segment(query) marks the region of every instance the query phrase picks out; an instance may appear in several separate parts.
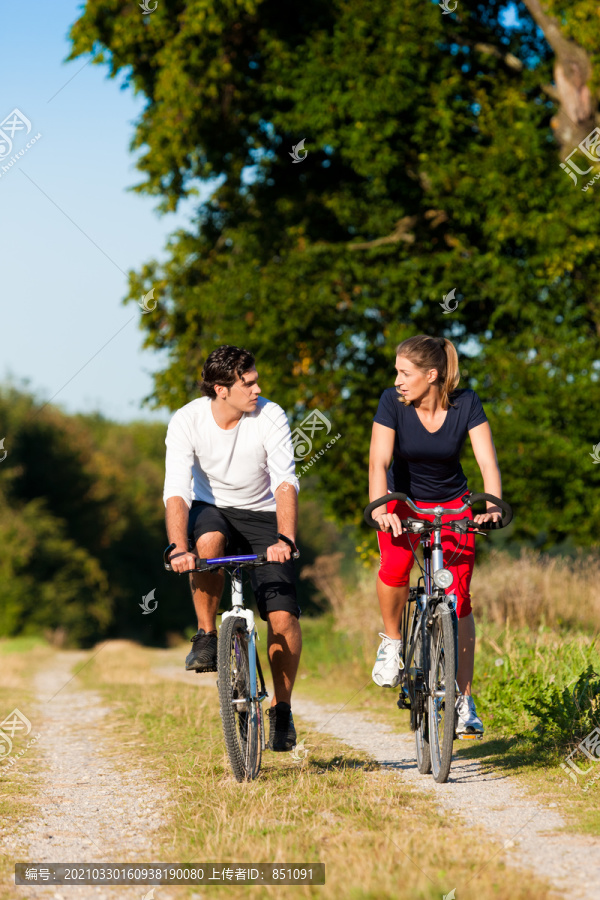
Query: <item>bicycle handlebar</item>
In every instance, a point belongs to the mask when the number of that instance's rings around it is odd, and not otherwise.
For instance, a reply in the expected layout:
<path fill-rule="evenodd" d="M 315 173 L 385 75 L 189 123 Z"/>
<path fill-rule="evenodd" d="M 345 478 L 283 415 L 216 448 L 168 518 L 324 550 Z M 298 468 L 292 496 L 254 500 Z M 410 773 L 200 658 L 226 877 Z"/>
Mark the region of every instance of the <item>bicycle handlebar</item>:
<path fill-rule="evenodd" d="M 401 501 L 407 503 L 412 510 L 420 514 L 426 513 L 440 516 L 455 513 L 461 513 L 470 508 L 476 503 L 483 500 L 491 502 L 502 510 L 502 518 L 500 522 L 491 521 L 483 523 L 475 523 L 470 520 L 461 519 L 443 523 L 442 527 L 448 527 L 461 531 L 481 529 L 486 530 L 495 530 L 506 527 L 513 519 L 513 511 L 509 504 L 499 498 L 487 493 L 466 493 L 462 498 L 463 506 L 459 508 L 445 508 L 440 503 L 430 508 L 418 508 L 406 494 L 398 492 L 392 492 L 369 503 L 364 512 L 364 519 L 367 525 L 379 531 L 379 526 L 372 516 L 373 510 L 392 501 Z M 428 526 L 428 530 L 432 530 L 434 524 L 421 520 L 407 519 L 409 520 L 401 520 L 402 529 L 414 533 L 421 533 L 425 530 L 423 526 Z M 416 523 L 419 527 L 415 528 Z"/>
<path fill-rule="evenodd" d="M 271 562 L 276 564 L 280 561 L 268 561 L 266 554 L 250 554 L 248 555 L 239 555 L 210 558 L 201 558 L 195 557 L 196 561 L 196 565 L 194 569 L 181 571 L 177 574 L 185 574 L 195 572 L 209 571 L 213 569 L 235 567 L 257 567 Z M 170 561 L 170 554 L 177 544 L 172 543 L 164 550 L 163 557 L 164 568 L 168 571 L 173 571 Z M 297 550 L 291 557 L 296 559 L 299 555 Z"/>

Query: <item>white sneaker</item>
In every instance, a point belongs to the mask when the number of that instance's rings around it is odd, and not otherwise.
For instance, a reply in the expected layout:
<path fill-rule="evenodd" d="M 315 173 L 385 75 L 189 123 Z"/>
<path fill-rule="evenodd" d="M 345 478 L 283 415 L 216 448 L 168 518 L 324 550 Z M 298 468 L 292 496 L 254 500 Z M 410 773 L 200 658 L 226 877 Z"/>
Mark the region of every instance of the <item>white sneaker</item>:
<path fill-rule="evenodd" d="M 484 730 L 481 719 L 477 715 L 474 701 L 471 695 L 464 695 L 459 693 L 456 702 L 455 711 L 456 709 L 455 730 L 457 735 L 464 734 L 483 734 Z"/>
<path fill-rule="evenodd" d="M 396 687 L 400 681 L 400 671 L 405 667 L 402 658 L 402 639 L 391 639 L 381 632 L 379 635 L 382 639 L 378 652 L 375 664 L 372 671 L 372 676 L 373 680 L 378 686 L 387 687 Z"/>

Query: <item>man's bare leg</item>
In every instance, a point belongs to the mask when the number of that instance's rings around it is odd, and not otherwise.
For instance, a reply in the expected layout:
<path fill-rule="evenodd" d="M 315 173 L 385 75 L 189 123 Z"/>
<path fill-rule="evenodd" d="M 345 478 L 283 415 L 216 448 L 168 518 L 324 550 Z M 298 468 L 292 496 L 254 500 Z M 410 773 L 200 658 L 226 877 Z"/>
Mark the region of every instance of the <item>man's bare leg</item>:
<path fill-rule="evenodd" d="M 216 572 L 190 573 L 190 586 L 198 623 L 198 630 L 203 629 L 206 633 L 216 630 L 216 617 L 224 585 L 224 573 L 222 569 Z M 226 539 L 221 532 L 209 532 L 199 537 L 196 546 L 197 555 L 201 558 L 211 558 L 224 555 Z"/>
<path fill-rule="evenodd" d="M 268 625 L 268 652 L 274 686 L 274 694 L 271 704 L 272 708 L 277 702 L 284 702 L 291 705 L 291 695 L 298 669 L 302 645 L 302 639 L 300 623 L 294 614 L 286 611 L 279 610 L 267 613 Z"/>

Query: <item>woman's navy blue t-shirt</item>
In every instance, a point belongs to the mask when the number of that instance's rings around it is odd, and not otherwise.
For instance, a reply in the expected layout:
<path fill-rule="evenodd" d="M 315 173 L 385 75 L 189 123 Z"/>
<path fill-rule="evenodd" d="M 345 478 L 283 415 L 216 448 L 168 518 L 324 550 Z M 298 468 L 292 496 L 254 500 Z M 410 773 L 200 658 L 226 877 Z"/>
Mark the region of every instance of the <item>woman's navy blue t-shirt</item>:
<path fill-rule="evenodd" d="M 415 408 L 411 403 L 407 407 L 401 402 L 396 387 L 383 391 L 374 421 L 395 431 L 393 462 L 387 473 L 388 490 L 406 493 L 413 500 L 446 502 L 462 495 L 467 490 L 467 481 L 460 463 L 460 453 L 469 430 L 487 421 L 480 399 L 472 389 L 456 390 L 449 398 L 453 406 L 449 406 L 442 426 L 434 433 L 428 432 L 419 418 Z"/>

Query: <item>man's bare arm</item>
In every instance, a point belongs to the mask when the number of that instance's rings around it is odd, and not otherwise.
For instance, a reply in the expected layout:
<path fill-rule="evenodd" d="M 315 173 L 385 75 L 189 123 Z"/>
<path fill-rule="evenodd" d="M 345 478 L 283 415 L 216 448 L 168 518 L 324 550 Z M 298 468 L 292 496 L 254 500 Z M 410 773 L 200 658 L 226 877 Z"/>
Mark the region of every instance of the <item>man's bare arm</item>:
<path fill-rule="evenodd" d="M 275 491 L 277 524 L 278 532 L 289 538 L 295 543 L 296 539 L 298 511 L 298 500 L 295 486 L 284 481 Z M 267 556 L 269 560 L 282 562 L 291 558 L 291 549 L 288 544 L 280 540 L 267 549 Z"/>
<path fill-rule="evenodd" d="M 189 512 L 187 504 L 181 497 L 175 496 L 168 498 L 166 502 L 166 527 L 169 544 L 173 543 L 176 545 L 170 556 L 180 553 L 186 554 L 171 560 L 171 564 L 174 570 L 179 572 L 188 571 L 195 567 L 195 556 L 188 551 L 188 524 Z"/>

